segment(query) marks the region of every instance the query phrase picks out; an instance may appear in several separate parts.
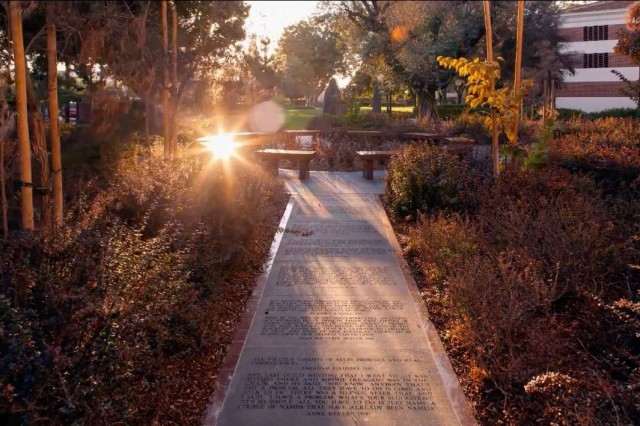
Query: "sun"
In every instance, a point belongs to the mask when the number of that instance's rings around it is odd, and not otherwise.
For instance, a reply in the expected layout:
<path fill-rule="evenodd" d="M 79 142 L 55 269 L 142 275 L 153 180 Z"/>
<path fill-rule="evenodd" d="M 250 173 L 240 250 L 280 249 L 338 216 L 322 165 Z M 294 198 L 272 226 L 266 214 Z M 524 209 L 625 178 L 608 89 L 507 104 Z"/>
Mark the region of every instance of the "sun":
<path fill-rule="evenodd" d="M 202 137 L 197 140 L 211 152 L 212 152 L 215 158 L 220 159 L 228 159 L 233 155 L 237 146 L 231 134 L 220 134 L 219 135 Z"/>

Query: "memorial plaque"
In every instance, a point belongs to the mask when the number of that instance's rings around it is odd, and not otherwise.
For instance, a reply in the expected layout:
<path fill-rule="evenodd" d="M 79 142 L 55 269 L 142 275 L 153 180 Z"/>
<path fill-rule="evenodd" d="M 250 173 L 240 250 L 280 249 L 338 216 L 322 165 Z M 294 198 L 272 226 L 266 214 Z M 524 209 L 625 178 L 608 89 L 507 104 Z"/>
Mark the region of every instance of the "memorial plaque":
<path fill-rule="evenodd" d="M 339 179 L 327 174 L 320 174 L 304 186 L 296 197 L 250 326 L 224 399 L 210 409 L 205 424 L 224 426 L 254 425 L 293 426 L 360 425 L 447 425 L 474 424 L 471 413 L 432 326 L 421 316 L 408 286 L 390 240 L 393 235 L 377 194 L 362 195 L 358 193 L 323 195 L 329 189 L 353 187 L 350 178 Z M 314 186 L 313 180 L 323 181 Z"/>
<path fill-rule="evenodd" d="M 376 234 L 380 235 L 384 232 L 380 226 L 376 226 L 369 221 L 359 220 L 335 221 L 325 220 L 323 221 L 290 221 L 287 226 L 285 232 L 293 236 L 307 237 L 310 236 L 330 236 L 350 234 L 368 234 L 366 235 Z"/>
<path fill-rule="evenodd" d="M 277 265 L 277 277 L 274 286 L 279 287 L 349 288 L 366 286 L 381 287 L 397 285 L 393 278 L 391 266 L 387 264 L 353 265 L 343 263 L 305 264 L 296 264 L 288 263 Z"/>
<path fill-rule="evenodd" d="M 412 309 L 410 298 L 383 299 L 334 297 L 309 297 L 265 297 L 260 303 L 249 333 L 249 339 L 252 345 L 260 345 L 296 346 L 305 345 L 309 342 L 344 343 L 369 343 L 374 341 L 379 344 L 392 345 L 396 347 L 417 345 L 425 338 Z"/>
<path fill-rule="evenodd" d="M 222 426 L 259 424 L 264 425 L 338 425 L 363 424 L 386 425 L 453 425 L 458 423 L 434 362 L 429 352 L 423 349 L 408 350 L 387 348 L 373 345 L 370 349 L 354 349 L 347 346 L 340 350 L 327 351 L 320 348 L 293 348 L 283 351 L 273 348 L 247 348 L 243 353 L 228 393 L 218 425 Z"/>
<path fill-rule="evenodd" d="M 351 261 L 349 257 L 319 257 L 311 259 L 276 261 L 272 267 L 271 273 L 265 291 L 266 296 L 314 296 L 320 298 L 330 297 L 335 298 L 341 297 L 347 300 L 355 298 L 369 299 L 374 298 L 389 300 L 400 299 L 404 300 L 409 294 L 401 272 L 392 262 L 392 258 L 387 258 L 383 261 L 378 261 L 382 257 L 372 256 L 357 262 Z"/>
<path fill-rule="evenodd" d="M 270 313 L 291 312 L 298 312 L 308 314 L 340 314 L 361 313 L 369 313 L 379 311 L 401 311 L 405 309 L 405 303 L 401 300 L 365 300 L 361 299 L 353 300 L 337 299 L 333 300 L 327 299 L 319 299 L 283 298 L 275 299 L 275 298 L 268 301 L 266 308 Z"/>
<path fill-rule="evenodd" d="M 299 239 L 288 240 L 283 244 L 287 247 L 304 246 L 329 247 L 376 247 L 383 246 L 388 247 L 389 245 L 387 241 L 383 239 L 336 239 L 303 238 Z"/>

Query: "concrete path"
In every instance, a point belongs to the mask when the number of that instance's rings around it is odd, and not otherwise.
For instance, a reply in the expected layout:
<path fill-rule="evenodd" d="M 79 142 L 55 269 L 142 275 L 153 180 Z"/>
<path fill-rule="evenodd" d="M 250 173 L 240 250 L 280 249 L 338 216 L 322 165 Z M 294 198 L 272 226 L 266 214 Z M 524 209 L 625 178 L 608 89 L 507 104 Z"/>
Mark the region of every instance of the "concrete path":
<path fill-rule="evenodd" d="M 278 234 L 272 246 L 272 263 L 259 282 L 224 366 L 220 370 L 214 401 L 207 412 L 206 424 L 224 426 L 269 425 L 298 426 L 307 425 L 472 425 L 475 420 L 401 254 L 400 248 L 379 199 L 384 189 L 383 172 L 377 172 L 373 181 L 363 180 L 361 172 L 311 172 L 310 179 L 300 182 L 295 171 L 279 170 L 292 196 L 281 223 L 284 232 Z"/>

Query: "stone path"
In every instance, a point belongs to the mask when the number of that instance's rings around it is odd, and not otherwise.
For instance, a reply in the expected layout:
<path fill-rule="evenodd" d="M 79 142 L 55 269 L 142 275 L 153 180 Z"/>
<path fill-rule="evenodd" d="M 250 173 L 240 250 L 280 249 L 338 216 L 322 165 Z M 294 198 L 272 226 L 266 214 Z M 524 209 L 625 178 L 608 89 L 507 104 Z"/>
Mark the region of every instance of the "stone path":
<path fill-rule="evenodd" d="M 429 320 L 422 300 L 401 255 L 400 248 L 377 195 L 383 191 L 382 172 L 377 172 L 374 181 L 366 181 L 357 173 L 311 172 L 310 179 L 300 182 L 294 172 L 280 170 L 292 195 L 281 224 L 285 231 L 277 236 L 272 247 L 273 261 L 261 279 L 219 377 L 214 401 L 209 409 L 205 424 L 224 426 L 265 425 L 475 425 L 472 412 L 463 394 L 436 332 Z"/>

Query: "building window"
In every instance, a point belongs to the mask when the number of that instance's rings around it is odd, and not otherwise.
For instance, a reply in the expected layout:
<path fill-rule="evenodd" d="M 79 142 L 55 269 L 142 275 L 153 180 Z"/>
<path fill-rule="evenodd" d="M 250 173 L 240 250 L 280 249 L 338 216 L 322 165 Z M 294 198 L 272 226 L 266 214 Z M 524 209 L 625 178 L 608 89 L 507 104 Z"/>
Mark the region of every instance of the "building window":
<path fill-rule="evenodd" d="M 592 54 L 583 54 L 583 68 L 609 68 L 609 53 L 594 53 Z"/>
<path fill-rule="evenodd" d="M 583 27 L 583 41 L 589 41 L 608 40 L 608 25 L 603 25 L 601 26 L 595 26 Z"/>

